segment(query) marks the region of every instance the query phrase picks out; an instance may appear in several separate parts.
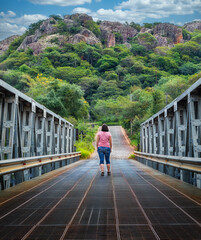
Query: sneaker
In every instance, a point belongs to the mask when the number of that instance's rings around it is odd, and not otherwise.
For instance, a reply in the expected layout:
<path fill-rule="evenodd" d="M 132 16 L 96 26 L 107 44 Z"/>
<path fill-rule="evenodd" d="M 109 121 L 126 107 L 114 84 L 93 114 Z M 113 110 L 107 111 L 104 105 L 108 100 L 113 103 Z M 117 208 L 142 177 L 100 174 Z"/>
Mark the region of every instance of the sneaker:
<path fill-rule="evenodd" d="M 101 172 L 101 176 L 104 176 L 104 172 Z"/>
<path fill-rule="evenodd" d="M 108 175 L 111 175 L 111 172 L 108 172 Z"/>

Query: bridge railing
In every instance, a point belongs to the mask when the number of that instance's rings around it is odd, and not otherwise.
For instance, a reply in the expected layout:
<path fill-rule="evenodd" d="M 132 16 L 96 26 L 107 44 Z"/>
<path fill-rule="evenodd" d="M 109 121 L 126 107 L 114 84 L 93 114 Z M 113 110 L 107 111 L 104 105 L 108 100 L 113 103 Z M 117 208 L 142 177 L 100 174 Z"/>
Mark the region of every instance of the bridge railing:
<path fill-rule="evenodd" d="M 201 188 L 201 158 L 184 157 L 180 156 L 171 156 L 155 154 L 146 153 L 135 151 L 134 152 L 136 160 L 161 172 L 189 183 Z"/>
<path fill-rule="evenodd" d="M 1 184 L 0 189 L 5 189 L 15 185 L 24 181 L 26 181 L 38 176 L 40 176 L 43 174 L 59 168 L 63 167 L 79 160 L 80 156 L 80 152 L 71 152 L 73 153 L 68 153 L 52 155 L 48 155 L 33 157 L 21 158 L 15 159 L 1 160 L 0 163 L 0 179 Z"/>

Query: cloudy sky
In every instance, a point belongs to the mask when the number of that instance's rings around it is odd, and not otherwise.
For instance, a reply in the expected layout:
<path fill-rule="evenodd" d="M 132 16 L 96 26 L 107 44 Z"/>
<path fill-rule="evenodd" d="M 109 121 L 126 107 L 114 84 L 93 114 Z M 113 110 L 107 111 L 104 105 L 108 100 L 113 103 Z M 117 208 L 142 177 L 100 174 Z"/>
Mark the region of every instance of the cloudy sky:
<path fill-rule="evenodd" d="M 1 0 L 0 11 L 0 41 L 12 35 L 19 34 L 23 34 L 24 32 L 30 24 L 46 18 L 51 14 L 64 15 L 75 13 L 86 13 L 92 16 L 94 20 L 104 20 L 126 22 L 131 22 L 131 21 L 142 24 L 146 22 L 170 22 L 178 25 L 182 25 L 187 22 L 201 19 L 201 0 L 123 0 L 51 0 Z"/>

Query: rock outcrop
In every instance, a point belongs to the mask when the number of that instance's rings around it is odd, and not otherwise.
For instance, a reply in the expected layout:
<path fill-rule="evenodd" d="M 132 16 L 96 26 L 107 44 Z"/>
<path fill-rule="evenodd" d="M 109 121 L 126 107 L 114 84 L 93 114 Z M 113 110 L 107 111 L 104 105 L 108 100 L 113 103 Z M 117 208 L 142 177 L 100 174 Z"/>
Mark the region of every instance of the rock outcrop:
<path fill-rule="evenodd" d="M 97 44 L 101 44 L 100 40 L 89 30 L 85 28 L 82 29 L 80 33 L 70 37 L 69 41 L 67 42 L 75 44 L 81 42 L 86 42 L 88 44 L 92 45 Z"/>
<path fill-rule="evenodd" d="M 188 23 L 184 25 L 184 29 L 185 29 L 190 32 L 192 32 L 196 30 L 201 30 L 201 21 L 193 21 L 195 22 Z"/>
<path fill-rule="evenodd" d="M 43 22 L 40 26 L 40 31 L 42 34 L 46 34 L 49 35 L 53 34 L 57 32 L 57 27 L 55 27 L 55 24 L 58 22 L 53 18 L 52 17 L 48 19 Z"/>
<path fill-rule="evenodd" d="M 79 24 L 83 25 L 88 21 L 93 21 L 92 17 L 87 15 L 88 14 L 81 14 L 77 13 L 75 14 L 69 15 L 65 15 L 64 17 L 64 21 L 67 23 L 75 24 L 77 23 L 81 23 Z"/>
<path fill-rule="evenodd" d="M 18 48 L 18 50 L 25 49 L 29 47 L 32 48 L 38 46 L 39 48 L 40 44 L 39 45 L 38 41 L 43 35 L 51 35 L 57 32 L 57 28 L 54 25 L 56 24 L 56 20 L 54 18 L 50 18 L 46 20 L 40 25 L 40 28 L 36 30 L 34 35 L 32 35 L 25 37 L 25 38 L 21 44 Z M 38 50 L 39 52 L 41 51 L 39 50 Z M 38 51 L 33 51 L 36 52 Z"/>
<path fill-rule="evenodd" d="M 153 30 L 153 35 L 155 36 L 158 41 L 158 46 L 164 46 L 171 45 L 179 43 L 182 43 L 183 41 L 182 29 L 179 27 L 172 24 L 166 23 L 163 23 L 156 25 Z"/>
<path fill-rule="evenodd" d="M 138 31 L 135 29 L 129 26 L 127 26 L 118 22 L 114 22 L 104 21 L 100 23 L 100 29 L 102 34 L 102 38 L 106 40 L 106 43 L 107 47 L 115 46 L 116 42 L 114 33 L 120 33 L 122 36 L 123 43 L 125 43 L 129 40 L 128 39 L 133 37 L 137 35 Z"/>
<path fill-rule="evenodd" d="M 25 49 L 28 48 L 28 47 L 33 49 L 33 54 L 37 55 L 41 53 L 45 50 L 45 48 L 49 47 L 62 46 L 68 41 L 68 37 L 64 35 L 57 34 L 53 34 L 51 35 L 46 35 L 42 37 L 35 42 L 30 43 L 26 46 L 27 45 L 24 45 Z"/>
<path fill-rule="evenodd" d="M 7 38 L 1 41 L 0 42 L 0 55 L 1 55 L 6 51 L 13 40 L 19 37 L 19 35 L 14 35 L 12 36 Z"/>

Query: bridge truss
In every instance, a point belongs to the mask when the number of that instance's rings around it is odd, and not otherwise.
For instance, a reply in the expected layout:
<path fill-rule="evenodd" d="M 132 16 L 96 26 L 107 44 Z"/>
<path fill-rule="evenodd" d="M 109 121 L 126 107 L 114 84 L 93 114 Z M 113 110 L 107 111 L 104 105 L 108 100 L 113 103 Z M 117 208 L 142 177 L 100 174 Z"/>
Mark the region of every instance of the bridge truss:
<path fill-rule="evenodd" d="M 0 81 L 0 160 L 12 159 L 14 158 L 38 156 L 73 152 L 74 133 L 72 124 L 54 113 L 38 103 L 31 98 L 22 93 L 1 80 Z"/>
<path fill-rule="evenodd" d="M 141 152 L 135 152 L 136 159 L 141 162 L 162 172 L 201 188 L 201 79 L 200 79 L 195 83 L 181 95 L 163 109 L 141 124 Z"/>
<path fill-rule="evenodd" d="M 159 154 L 163 155 L 182 156 L 198 158 L 201 158 L 201 78 L 196 82 L 191 87 L 169 104 L 163 109 L 141 124 L 141 151 L 145 153 Z"/>

